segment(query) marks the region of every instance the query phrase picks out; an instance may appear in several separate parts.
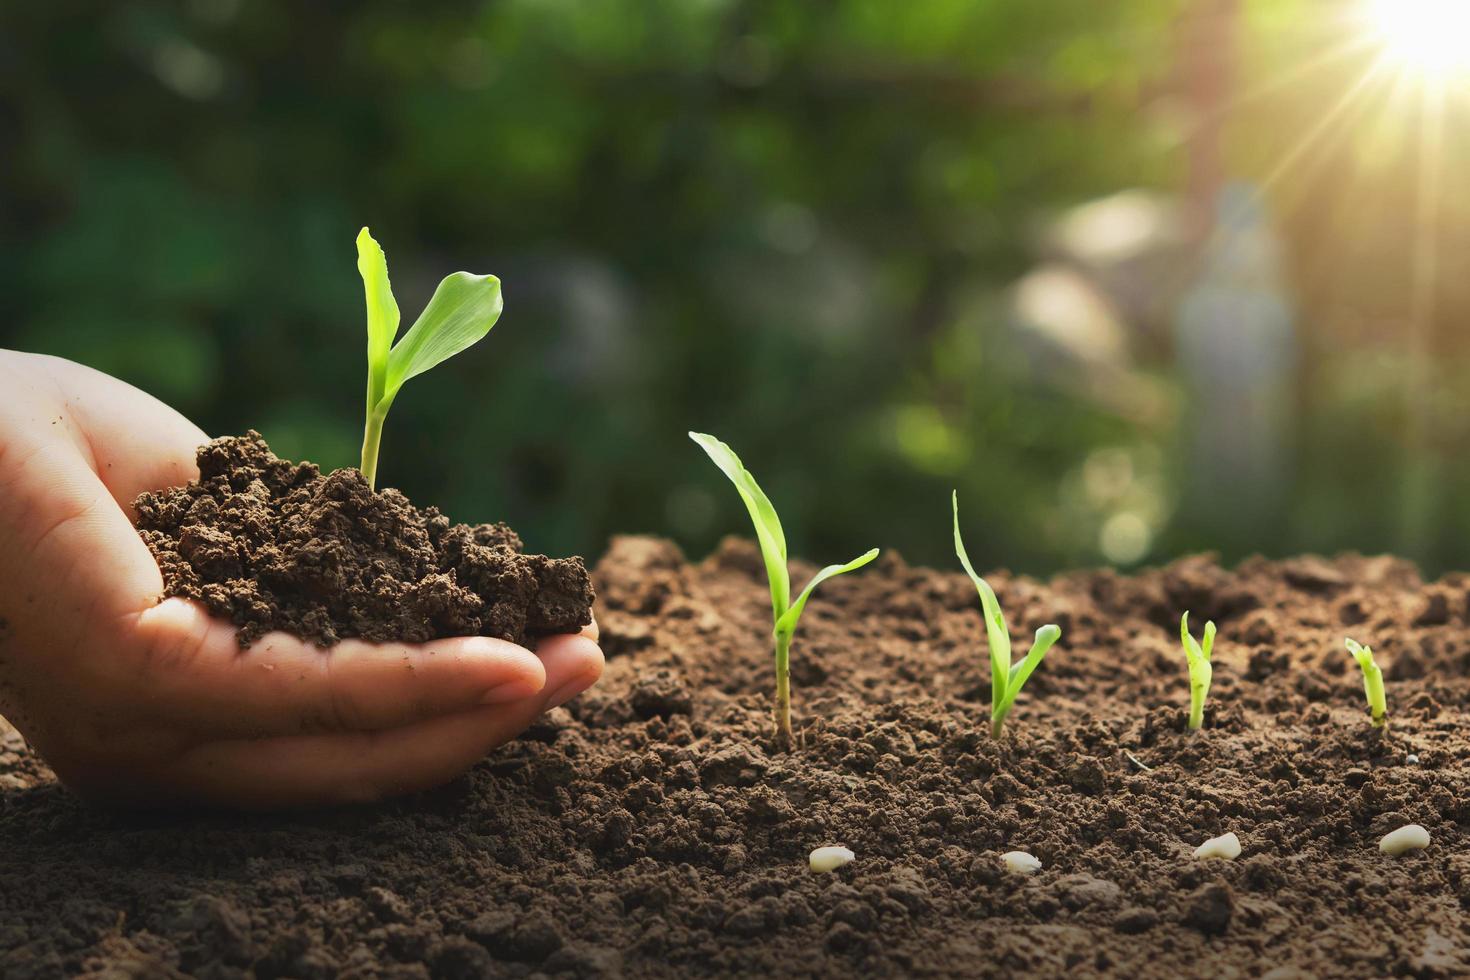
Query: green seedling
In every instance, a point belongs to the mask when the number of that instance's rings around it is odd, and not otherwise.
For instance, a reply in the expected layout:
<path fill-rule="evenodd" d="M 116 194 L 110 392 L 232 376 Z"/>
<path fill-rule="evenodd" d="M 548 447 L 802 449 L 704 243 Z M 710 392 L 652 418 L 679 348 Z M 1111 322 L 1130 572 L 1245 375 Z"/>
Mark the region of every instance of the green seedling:
<path fill-rule="evenodd" d="M 1202 643 L 1194 639 L 1188 628 L 1188 611 L 1181 617 L 1180 634 L 1188 664 L 1190 691 L 1190 709 L 1187 728 L 1197 730 L 1202 727 L 1204 707 L 1212 680 L 1212 668 L 1211 661 L 1213 644 L 1216 634 L 1216 627 L 1213 621 L 1207 621 Z"/>
<path fill-rule="evenodd" d="M 1345 647 L 1357 662 L 1363 673 L 1365 694 L 1370 709 L 1372 727 L 1383 728 L 1386 724 L 1386 699 L 1382 671 L 1375 661 L 1370 647 L 1364 647 L 1351 638 L 1345 638 Z"/>
<path fill-rule="evenodd" d="M 404 383 L 473 345 L 487 334 L 502 312 L 501 282 L 495 277 L 456 272 L 443 279 L 419 317 L 405 335 L 394 344 L 400 321 L 399 309 L 391 289 L 384 252 L 364 226 L 357 239 L 358 265 L 366 293 L 368 344 L 368 374 L 365 430 L 360 469 L 371 487 L 375 482 L 383 425 L 389 409 Z"/>
<path fill-rule="evenodd" d="M 774 507 L 730 446 L 709 435 L 690 431 L 689 437 L 696 442 L 736 487 L 752 519 L 767 573 L 772 602 L 776 681 L 775 717 L 778 743 L 791 745 L 789 653 L 796 626 L 808 600 L 817 586 L 830 578 L 862 567 L 878 556 L 880 550 L 875 548 L 844 565 L 830 565 L 820 570 L 804 588 L 795 602 L 791 602 L 786 540 Z"/>
<path fill-rule="evenodd" d="M 968 557 L 961 537 L 958 514 L 957 490 L 952 495 L 955 552 L 978 591 L 982 605 L 989 645 L 992 698 L 991 722 L 992 736 L 998 739 L 1002 733 L 1004 723 L 1021 689 L 1061 634 L 1060 628 L 1052 623 L 1037 629 L 1031 649 L 1020 663 L 1013 666 L 1011 662 L 1011 641 L 1007 625 L 995 594 L 987 582 L 976 573 Z"/>

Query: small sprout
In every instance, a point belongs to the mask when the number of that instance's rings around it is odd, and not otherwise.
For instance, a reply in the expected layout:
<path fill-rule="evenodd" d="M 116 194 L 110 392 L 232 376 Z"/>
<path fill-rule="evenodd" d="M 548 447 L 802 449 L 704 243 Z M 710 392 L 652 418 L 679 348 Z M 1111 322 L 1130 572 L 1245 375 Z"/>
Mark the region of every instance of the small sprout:
<path fill-rule="evenodd" d="M 952 492 L 955 552 L 978 591 L 982 604 L 989 645 L 992 695 L 992 737 L 999 738 L 1002 734 L 1004 722 L 1018 694 L 1047 652 L 1062 634 L 1060 628 L 1052 623 L 1037 630 L 1029 652 L 1020 664 L 1011 665 L 1011 641 L 1007 625 L 995 594 L 987 582 L 975 572 L 967 554 L 961 537 L 958 514 L 957 491 Z"/>
<path fill-rule="evenodd" d="M 1236 834 L 1231 832 L 1206 841 L 1192 852 L 1195 859 L 1217 859 L 1232 860 L 1239 856 L 1242 850 L 1240 842 Z"/>
<path fill-rule="evenodd" d="M 1024 851 L 1010 851 L 1002 855 L 1001 859 L 1009 872 L 1025 875 L 1035 874 L 1043 867 L 1039 859 Z"/>
<path fill-rule="evenodd" d="M 825 846 L 814 849 L 809 855 L 809 864 L 812 871 L 817 872 L 830 872 L 851 863 L 855 858 L 854 852 L 847 848 L 838 846 Z"/>
<path fill-rule="evenodd" d="M 791 744 L 789 651 L 796 627 L 808 600 L 818 585 L 835 576 L 858 569 L 877 557 L 879 550 L 875 548 L 843 565 L 830 565 L 816 573 L 793 603 L 791 599 L 786 543 L 783 530 L 774 508 L 751 474 L 729 446 L 709 434 L 690 432 L 689 437 L 700 446 L 736 487 L 752 519 L 767 573 L 772 602 L 777 693 L 775 711 L 778 741 L 785 746 Z"/>
<path fill-rule="evenodd" d="M 1188 630 L 1188 611 L 1181 618 L 1180 633 L 1188 664 L 1190 688 L 1190 709 L 1187 728 L 1197 730 L 1202 727 L 1204 707 L 1212 680 L 1212 668 L 1211 661 L 1213 644 L 1216 634 L 1215 624 L 1209 620 L 1206 625 L 1202 643 L 1195 640 Z"/>
<path fill-rule="evenodd" d="M 501 284 L 496 277 L 457 272 L 443 279 L 419 317 L 405 335 L 395 343 L 401 315 L 391 289 L 384 252 L 364 226 L 357 239 L 358 267 L 365 286 L 368 336 L 368 375 L 365 430 L 360 469 L 370 486 L 374 487 L 383 425 L 388 412 L 401 387 L 409 379 L 427 371 L 484 338 L 502 312 Z"/>
<path fill-rule="evenodd" d="M 1394 856 L 1413 850 L 1425 849 L 1430 843 L 1430 835 L 1422 825 L 1411 824 L 1400 828 L 1384 836 L 1379 845 L 1381 852 Z"/>
<path fill-rule="evenodd" d="M 1357 662 L 1363 673 L 1365 694 L 1371 711 L 1372 726 L 1376 728 L 1384 728 L 1386 723 L 1386 703 L 1382 672 L 1373 657 L 1371 648 L 1363 646 L 1350 638 L 1345 638 L 1346 648 Z"/>

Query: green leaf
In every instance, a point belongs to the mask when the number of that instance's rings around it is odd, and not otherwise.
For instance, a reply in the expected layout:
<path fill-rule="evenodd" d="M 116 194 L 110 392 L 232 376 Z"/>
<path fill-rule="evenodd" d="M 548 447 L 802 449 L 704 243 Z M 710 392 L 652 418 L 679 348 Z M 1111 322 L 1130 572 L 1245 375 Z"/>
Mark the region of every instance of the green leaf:
<path fill-rule="evenodd" d="M 779 622 L 789 609 L 790 587 L 787 565 L 787 546 L 779 519 L 774 508 L 752 475 L 729 446 L 711 435 L 690 431 L 688 436 L 699 445 L 735 486 L 745 504 L 753 523 L 768 575 L 773 607 L 773 619 Z"/>
<path fill-rule="evenodd" d="M 367 314 L 369 382 L 367 392 L 367 409 L 370 414 L 383 398 L 385 388 L 390 350 L 400 323 L 400 312 L 392 292 L 385 255 L 381 247 L 371 236 L 368 227 L 363 227 L 357 238 L 357 266 L 364 284 Z"/>
<path fill-rule="evenodd" d="M 1036 631 L 1033 644 L 1023 661 L 1012 669 L 1007 686 L 1008 699 L 1014 700 L 1029 678 L 1049 650 L 1057 642 L 1062 632 L 1056 624 L 1047 624 Z"/>
<path fill-rule="evenodd" d="M 830 565 L 820 570 L 804 588 L 799 597 L 777 621 L 775 627 L 775 632 L 793 634 L 807 601 L 817 586 L 831 578 L 860 568 L 874 560 L 880 554 L 879 549 L 875 548 L 843 565 Z"/>
<path fill-rule="evenodd" d="M 406 380 L 425 372 L 472 345 L 485 336 L 497 321 L 502 311 L 501 285 L 497 277 L 458 272 L 444 278 L 415 323 L 390 352 L 383 395 L 377 408 L 384 412 Z"/>
<path fill-rule="evenodd" d="M 976 573 L 965 550 L 961 535 L 958 514 L 957 491 L 953 491 L 952 498 L 954 529 L 954 541 L 957 556 L 977 589 L 981 600 L 990 648 L 992 691 L 992 712 L 996 711 L 1005 700 L 1010 685 L 1011 669 L 1011 644 L 1008 629 L 997 598 L 988 583 Z"/>
<path fill-rule="evenodd" d="M 1181 639 L 1191 671 L 1197 670 L 1201 664 L 1208 663 L 1208 657 L 1201 648 L 1200 643 L 1194 639 L 1188 628 L 1188 611 L 1182 613 L 1180 631 Z M 1213 643 L 1213 635 L 1210 628 L 1211 624 L 1206 627 L 1206 637 Z"/>

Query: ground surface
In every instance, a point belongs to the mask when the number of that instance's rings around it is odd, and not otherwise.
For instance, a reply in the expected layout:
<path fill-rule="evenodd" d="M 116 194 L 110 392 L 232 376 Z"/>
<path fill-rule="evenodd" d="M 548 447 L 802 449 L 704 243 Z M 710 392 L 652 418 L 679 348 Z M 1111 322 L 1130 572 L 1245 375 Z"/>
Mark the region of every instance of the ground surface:
<path fill-rule="evenodd" d="M 286 817 L 116 816 L 87 810 L 56 788 L 11 733 L 0 748 L 0 975 L 400 976 L 653 975 L 1296 977 L 1470 976 L 1470 762 L 1470 639 L 1465 576 L 1423 586 L 1410 566 L 1390 558 L 1249 562 L 1233 574 L 1197 558 L 1132 578 L 1087 572 L 1043 583 L 992 577 L 1017 635 L 1054 620 L 1065 632 L 1018 702 L 1004 745 L 989 740 L 978 597 L 962 574 L 906 568 L 895 556 L 829 583 L 808 608 L 792 655 L 801 750 L 786 756 L 769 751 L 768 599 L 754 547 L 736 542 L 694 568 L 664 541 L 621 539 L 596 573 L 609 668 L 602 684 L 444 790 L 381 807 Z M 1181 731 L 1188 689 L 1176 624 L 1182 610 L 1219 623 L 1214 694 L 1202 735 Z M 1357 670 L 1341 645 L 1345 632 L 1373 645 L 1386 672 L 1393 729 L 1385 740 L 1368 729 Z M 1431 830 L 1431 848 L 1394 859 L 1378 853 L 1379 836 L 1409 821 Z M 1194 846 L 1228 830 L 1239 834 L 1245 853 L 1232 863 L 1193 861 Z M 852 847 L 858 860 L 834 874 L 810 873 L 805 855 L 822 843 Z M 1029 849 L 1046 867 L 1029 879 L 1002 872 L 1000 853 Z"/>

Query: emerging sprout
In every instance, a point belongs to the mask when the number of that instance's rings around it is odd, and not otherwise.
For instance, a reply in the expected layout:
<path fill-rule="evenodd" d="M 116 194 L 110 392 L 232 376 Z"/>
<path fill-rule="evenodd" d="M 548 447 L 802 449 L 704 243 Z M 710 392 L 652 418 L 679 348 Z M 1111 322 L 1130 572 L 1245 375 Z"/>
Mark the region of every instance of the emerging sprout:
<path fill-rule="evenodd" d="M 1242 850 L 1238 837 L 1235 833 L 1231 832 L 1208 840 L 1194 850 L 1193 855 L 1196 859 L 1217 859 L 1232 860 L 1239 856 Z"/>
<path fill-rule="evenodd" d="M 1429 833 L 1422 825 L 1411 824 L 1400 828 L 1384 836 L 1379 845 L 1381 852 L 1395 856 L 1413 850 L 1427 848 L 1431 842 Z"/>
<path fill-rule="evenodd" d="M 1357 662 L 1363 673 L 1365 695 L 1370 708 L 1373 727 L 1382 728 L 1386 723 L 1386 702 L 1382 672 L 1374 660 L 1371 648 L 1362 646 L 1350 638 L 1345 638 L 1345 644 L 1347 649 Z"/>
<path fill-rule="evenodd" d="M 1189 730 L 1199 730 L 1202 725 L 1204 707 L 1212 680 L 1211 657 L 1216 628 L 1212 621 L 1207 621 L 1202 644 L 1194 639 L 1188 630 L 1188 611 L 1181 618 L 1180 633 L 1188 664 L 1191 700 L 1188 724 Z"/>
<path fill-rule="evenodd" d="M 1024 851 L 1010 851 L 1001 855 L 1001 859 L 1009 872 L 1025 875 L 1029 875 L 1041 870 L 1042 864 L 1038 858 Z"/>
<path fill-rule="evenodd" d="M 813 872 L 830 872 L 851 863 L 855 858 L 854 852 L 847 848 L 838 846 L 825 846 L 814 849 L 809 855 L 809 866 Z"/>
<path fill-rule="evenodd" d="M 384 252 L 364 226 L 357 239 L 358 267 L 365 286 L 368 336 L 368 375 L 365 430 L 360 469 L 370 486 L 374 486 L 383 424 L 391 405 L 404 383 L 464 350 L 485 336 L 502 314 L 501 284 L 496 277 L 457 272 L 443 279 L 415 323 L 395 345 L 401 315 L 390 285 Z"/>
<path fill-rule="evenodd" d="M 1000 738 L 1006 718 L 1019 692 L 1061 633 L 1060 628 L 1052 623 L 1037 630 L 1030 650 L 1021 663 L 1011 666 L 1011 641 L 1005 620 L 993 590 L 974 570 L 965 550 L 959 527 L 957 494 L 954 490 L 952 497 L 955 548 L 957 556 L 977 589 L 981 600 L 989 644 L 992 696 L 992 737 Z"/>
<path fill-rule="evenodd" d="M 785 746 L 791 744 L 789 651 L 796 626 L 808 600 L 816 587 L 828 579 L 864 566 L 878 556 L 880 550 L 875 548 L 844 565 L 830 565 L 820 570 L 808 583 L 795 601 L 791 601 L 786 542 L 782 528 L 774 508 L 753 477 L 730 447 L 713 436 L 690 431 L 689 437 L 698 444 L 736 487 L 752 519 L 767 573 L 772 602 L 777 691 L 775 713 L 778 741 Z"/>

